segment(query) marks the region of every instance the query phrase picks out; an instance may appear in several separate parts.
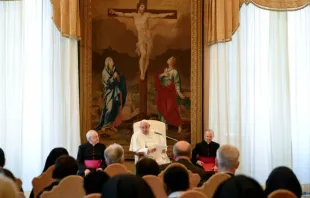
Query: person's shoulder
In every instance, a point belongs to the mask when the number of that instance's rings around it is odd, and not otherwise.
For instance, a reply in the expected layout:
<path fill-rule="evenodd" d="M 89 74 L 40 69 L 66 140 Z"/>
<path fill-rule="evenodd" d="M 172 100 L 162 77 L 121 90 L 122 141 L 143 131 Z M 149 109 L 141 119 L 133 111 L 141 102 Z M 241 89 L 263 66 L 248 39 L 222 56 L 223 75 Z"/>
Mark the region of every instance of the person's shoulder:
<path fill-rule="evenodd" d="M 165 164 L 159 165 L 160 170 L 162 171 L 166 169 L 171 163 L 167 163 Z"/>
<path fill-rule="evenodd" d="M 216 142 L 212 141 L 212 145 L 213 144 L 218 147 L 220 146 L 220 144 Z"/>
<path fill-rule="evenodd" d="M 104 147 L 105 148 L 106 147 L 105 144 L 98 142 L 100 143 L 97 143 L 99 147 Z"/>
<path fill-rule="evenodd" d="M 78 147 L 82 149 L 87 147 L 88 145 L 89 147 L 89 143 L 87 142 L 85 143 L 80 145 L 80 146 Z"/>

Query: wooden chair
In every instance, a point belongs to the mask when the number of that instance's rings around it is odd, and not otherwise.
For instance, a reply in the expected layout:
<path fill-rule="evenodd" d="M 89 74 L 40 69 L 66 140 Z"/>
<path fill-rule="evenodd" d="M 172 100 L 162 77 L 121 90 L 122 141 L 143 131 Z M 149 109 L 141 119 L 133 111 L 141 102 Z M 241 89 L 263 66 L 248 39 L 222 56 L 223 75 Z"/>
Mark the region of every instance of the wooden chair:
<path fill-rule="evenodd" d="M 101 198 L 102 195 L 99 193 L 94 193 L 84 196 L 84 198 Z"/>
<path fill-rule="evenodd" d="M 204 183 L 201 187 L 197 187 L 193 189 L 199 191 L 203 193 L 208 197 L 212 198 L 214 194 L 219 185 L 223 182 L 231 177 L 230 175 L 223 173 L 217 173 L 213 175 L 212 175 L 207 182 Z"/>
<path fill-rule="evenodd" d="M 189 190 L 181 194 L 182 195 L 178 198 L 208 198 L 206 195 L 201 192 L 193 190 Z"/>
<path fill-rule="evenodd" d="M 34 197 L 37 197 L 38 195 L 42 190 L 53 182 L 52 173 L 53 175 L 54 166 L 55 165 L 51 166 L 43 173 L 38 177 L 33 178 L 32 182 Z"/>
<path fill-rule="evenodd" d="M 199 183 L 201 179 L 199 175 L 200 174 L 194 173 L 193 173 L 189 170 L 182 164 L 175 162 L 177 163 L 172 163 L 164 170 L 157 176 L 163 181 L 163 177 L 167 169 L 174 166 L 178 166 L 182 167 L 188 171 L 189 175 L 190 188 L 188 189 L 191 189 L 198 186 Z"/>
<path fill-rule="evenodd" d="M 85 192 L 83 185 L 83 178 L 79 176 L 73 175 L 69 176 L 68 176 L 61 180 L 61 182 L 50 191 L 48 191 L 44 192 L 41 196 L 41 198 L 82 198 L 86 195 Z"/>
<path fill-rule="evenodd" d="M 116 164 L 111 164 L 106 167 L 104 171 L 111 177 L 112 177 L 119 174 L 131 173 L 132 174 L 123 164 L 115 163 Z"/>
<path fill-rule="evenodd" d="M 297 196 L 292 192 L 288 190 L 282 189 L 278 189 L 280 190 L 276 190 L 272 192 L 272 193 L 268 195 L 268 198 L 297 198 Z"/>
<path fill-rule="evenodd" d="M 147 175 L 143 177 L 143 178 L 146 182 L 151 188 L 156 198 L 167 198 L 167 196 L 164 188 L 164 184 L 160 178 L 156 176 L 152 175 Z"/>
<path fill-rule="evenodd" d="M 17 178 L 15 180 L 16 185 L 18 190 L 21 191 L 22 187 L 22 183 L 21 179 Z"/>

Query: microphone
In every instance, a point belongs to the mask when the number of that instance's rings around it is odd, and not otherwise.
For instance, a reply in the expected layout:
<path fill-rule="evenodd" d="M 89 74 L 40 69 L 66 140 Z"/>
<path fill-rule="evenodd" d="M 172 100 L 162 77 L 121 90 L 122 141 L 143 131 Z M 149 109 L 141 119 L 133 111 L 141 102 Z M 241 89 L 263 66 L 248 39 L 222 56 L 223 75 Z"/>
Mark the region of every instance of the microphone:
<path fill-rule="evenodd" d="M 178 142 L 178 140 L 174 138 L 170 137 L 166 135 L 166 138 L 172 140 L 176 142 Z M 155 134 L 163 136 L 163 134 L 159 132 L 155 131 L 154 132 Z"/>

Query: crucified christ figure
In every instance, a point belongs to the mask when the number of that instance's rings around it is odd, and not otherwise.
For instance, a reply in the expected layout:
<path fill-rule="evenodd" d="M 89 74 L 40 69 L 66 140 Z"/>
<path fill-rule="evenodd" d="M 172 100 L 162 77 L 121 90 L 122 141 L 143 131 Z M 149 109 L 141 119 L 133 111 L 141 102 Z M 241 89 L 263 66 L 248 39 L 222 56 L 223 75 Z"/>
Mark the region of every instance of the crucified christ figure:
<path fill-rule="evenodd" d="M 145 1 L 141 1 L 137 3 L 137 12 L 129 12 L 131 13 L 115 11 L 114 9 L 109 9 L 109 13 L 113 15 L 115 15 L 119 17 L 124 17 L 133 18 L 138 34 L 138 41 L 136 45 L 136 51 L 138 55 L 139 56 L 140 56 L 139 62 L 140 72 L 140 79 L 144 81 L 146 73 L 149 65 L 149 61 L 152 50 L 153 45 L 152 34 L 151 30 L 149 29 L 149 25 L 148 20 L 151 18 L 164 18 L 166 17 L 173 16 L 177 13 L 172 12 L 170 13 L 160 13 L 155 14 L 150 12 L 146 12 L 146 3 Z"/>

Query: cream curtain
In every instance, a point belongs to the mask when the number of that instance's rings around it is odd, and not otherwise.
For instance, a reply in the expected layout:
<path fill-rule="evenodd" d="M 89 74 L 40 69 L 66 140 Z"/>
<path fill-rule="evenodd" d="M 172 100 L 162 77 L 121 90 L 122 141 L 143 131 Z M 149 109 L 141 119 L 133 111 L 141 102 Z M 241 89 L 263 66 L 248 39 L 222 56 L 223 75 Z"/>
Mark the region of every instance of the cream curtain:
<path fill-rule="evenodd" d="M 269 10 L 285 11 L 288 10 L 297 10 L 305 7 L 310 4 L 310 0 L 206 0 L 204 4 L 205 15 L 204 16 L 204 22 L 206 34 L 205 43 L 207 45 L 211 45 L 216 43 L 230 41 L 234 32 L 238 29 L 240 22 L 240 7 L 245 3 L 247 4 L 252 3 L 259 7 Z"/>
<path fill-rule="evenodd" d="M 52 8 L 50 0 L 25 0 L 21 1 L 0 1 L 0 126 L 0 146 L 5 152 L 7 160 L 6 167 L 23 180 L 23 187 L 26 191 L 31 189 L 31 180 L 41 173 L 46 157 L 52 148 L 61 146 L 67 148 L 70 154 L 75 156 L 80 142 L 79 119 L 78 61 L 78 45 L 76 40 L 62 37 L 52 21 Z"/>
<path fill-rule="evenodd" d="M 310 7 L 295 12 L 281 12 L 269 11 L 258 8 L 252 4 L 246 5 L 244 4 L 240 11 L 240 27 L 232 38 L 231 42 L 215 44 L 210 47 L 209 118 L 209 127 L 215 130 L 215 139 L 222 144 L 233 144 L 241 150 L 241 164 L 238 172 L 252 176 L 263 184 L 273 168 L 281 165 L 291 167 L 297 175 L 302 184 L 310 184 L 310 149 L 309 145 L 310 137 L 310 122 L 309 117 L 310 107 L 309 103 L 310 69 L 310 36 Z"/>
<path fill-rule="evenodd" d="M 81 34 L 80 33 L 80 26 L 79 5 L 79 0 L 51 0 L 51 2 L 53 6 L 53 19 L 56 26 L 63 36 L 70 38 L 79 39 L 80 39 Z"/>

